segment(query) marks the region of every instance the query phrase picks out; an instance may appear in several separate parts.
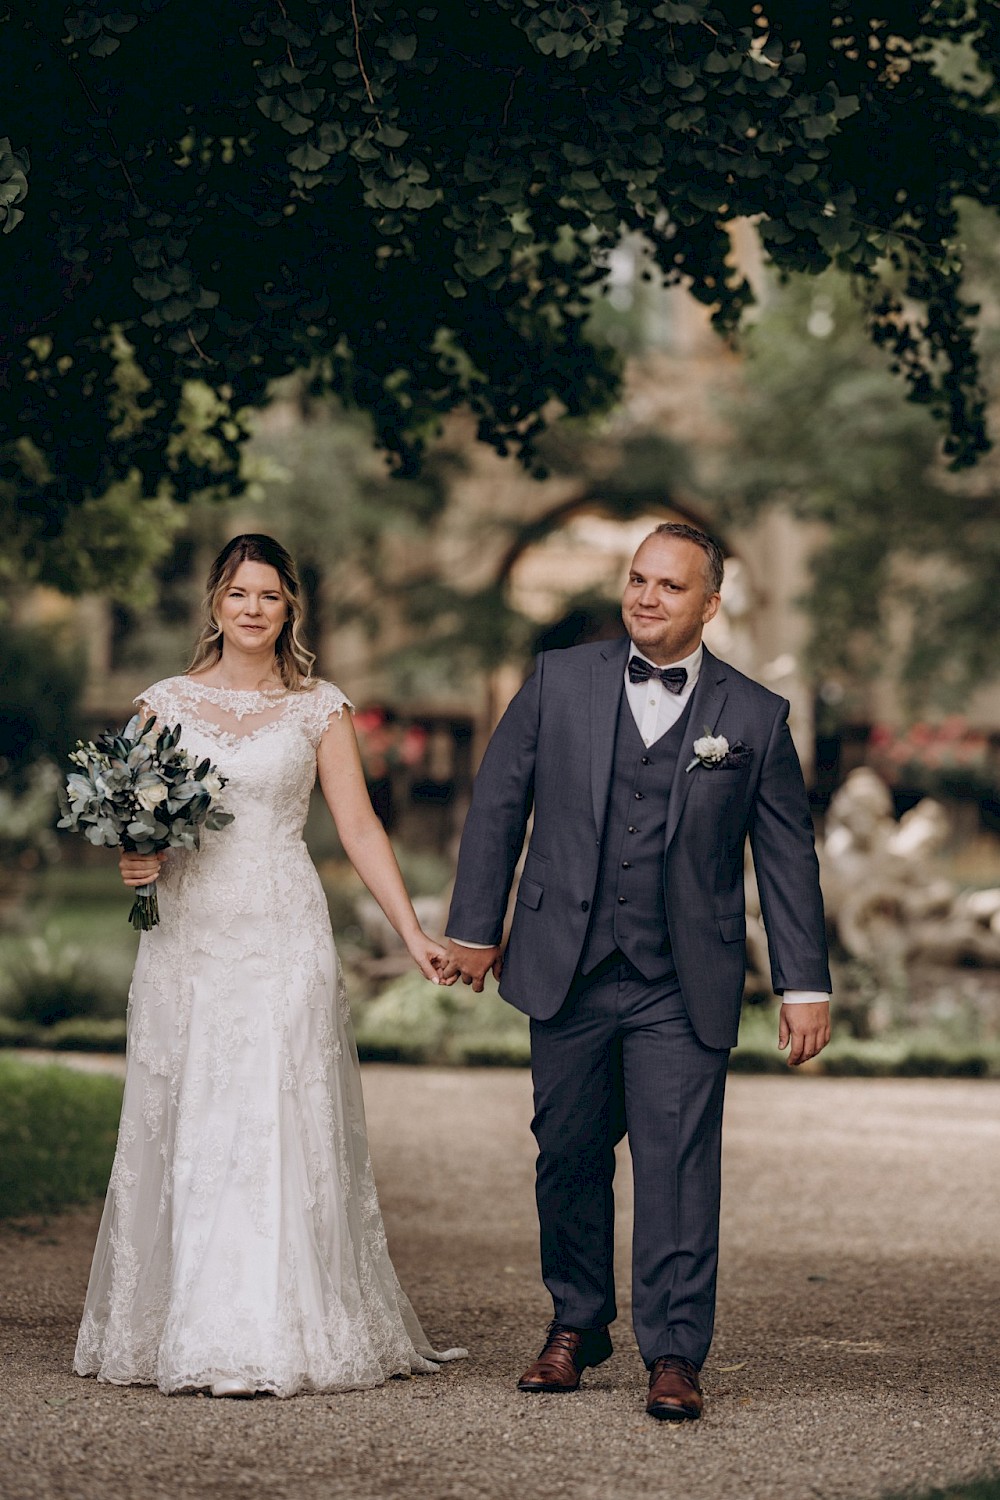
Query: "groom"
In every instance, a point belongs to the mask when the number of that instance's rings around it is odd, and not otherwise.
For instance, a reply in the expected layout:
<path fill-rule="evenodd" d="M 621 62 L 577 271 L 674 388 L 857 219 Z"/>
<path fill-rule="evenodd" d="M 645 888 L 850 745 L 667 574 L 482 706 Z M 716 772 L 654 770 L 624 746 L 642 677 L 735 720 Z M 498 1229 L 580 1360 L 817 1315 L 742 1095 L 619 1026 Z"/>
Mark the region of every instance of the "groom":
<path fill-rule="evenodd" d="M 795 1066 L 816 1055 L 829 1039 L 829 974 L 812 825 L 799 763 L 787 727 L 788 703 L 714 657 L 701 643 L 703 626 L 718 612 L 724 559 L 714 539 L 690 526 L 670 523 L 659 527 L 638 547 L 624 591 L 622 614 L 630 639 L 543 653 L 496 730 L 482 762 L 461 844 L 444 979 L 459 975 L 478 992 L 491 968 L 504 998 L 530 1016 L 542 1270 L 555 1310 L 543 1350 L 518 1383 L 522 1392 L 575 1391 L 585 1368 L 602 1363 L 613 1351 L 607 1327 L 616 1316 L 613 1258 L 615 1144 L 628 1133 L 634 1176 L 632 1324 L 649 1376 L 648 1414 L 674 1422 L 701 1416 L 700 1371 L 712 1338 L 716 1284 L 723 1096 L 729 1049 L 736 1043 L 745 968 L 744 845 L 749 834 L 769 944 L 774 991 L 782 995 L 778 1040 Z M 499 947 L 509 892 L 532 807 L 534 820 L 505 957 Z"/>

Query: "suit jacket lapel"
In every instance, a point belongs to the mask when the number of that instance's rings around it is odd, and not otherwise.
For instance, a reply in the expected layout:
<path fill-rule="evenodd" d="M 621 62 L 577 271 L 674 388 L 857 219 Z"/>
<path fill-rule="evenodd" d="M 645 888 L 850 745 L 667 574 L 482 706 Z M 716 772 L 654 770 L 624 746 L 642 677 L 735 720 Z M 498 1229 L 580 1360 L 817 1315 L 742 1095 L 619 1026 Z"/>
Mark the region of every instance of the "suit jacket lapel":
<path fill-rule="evenodd" d="M 608 801 L 620 700 L 624 687 L 624 672 L 630 643 L 624 639 L 608 643 L 592 665 L 590 716 L 591 742 L 591 780 L 594 815 L 597 834 L 602 835 Z"/>
<path fill-rule="evenodd" d="M 689 732 L 686 744 L 681 747 L 672 783 L 666 823 L 665 846 L 667 850 L 676 831 L 685 801 L 697 771 L 686 772 L 691 760 L 693 740 L 714 732 L 727 696 L 725 665 L 703 647 L 703 658 L 698 680 L 693 693 L 688 721 Z"/>

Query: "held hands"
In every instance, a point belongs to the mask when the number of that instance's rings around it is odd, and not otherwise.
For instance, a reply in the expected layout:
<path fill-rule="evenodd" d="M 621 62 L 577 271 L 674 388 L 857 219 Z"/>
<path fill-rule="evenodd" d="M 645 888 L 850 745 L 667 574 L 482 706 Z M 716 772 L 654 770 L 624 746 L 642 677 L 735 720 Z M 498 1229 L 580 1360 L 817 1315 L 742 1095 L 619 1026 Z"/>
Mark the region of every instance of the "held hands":
<path fill-rule="evenodd" d="M 443 977 L 442 972 L 445 966 L 447 957 L 445 947 L 418 928 L 412 936 L 406 939 L 407 949 L 421 973 L 432 983 L 450 986 L 456 981 L 454 977 Z"/>
<path fill-rule="evenodd" d="M 486 974 L 492 971 L 495 979 L 500 980 L 503 964 L 501 948 L 497 946 L 488 948 L 469 948 L 449 938 L 442 971 L 442 983 L 453 984 L 460 976 L 464 984 L 471 985 L 475 993 L 483 993 Z"/>
<path fill-rule="evenodd" d="M 813 1058 L 826 1046 L 830 1039 L 830 1002 L 814 1002 L 782 1005 L 780 1011 L 778 1044 L 780 1051 L 791 1044 L 787 1061 L 789 1066 L 797 1066 Z"/>
<path fill-rule="evenodd" d="M 160 875 L 162 863 L 167 857 L 167 850 L 154 855 L 142 855 L 132 852 L 122 852 L 119 858 L 119 868 L 124 884 L 128 887 L 139 887 L 156 881 Z"/>

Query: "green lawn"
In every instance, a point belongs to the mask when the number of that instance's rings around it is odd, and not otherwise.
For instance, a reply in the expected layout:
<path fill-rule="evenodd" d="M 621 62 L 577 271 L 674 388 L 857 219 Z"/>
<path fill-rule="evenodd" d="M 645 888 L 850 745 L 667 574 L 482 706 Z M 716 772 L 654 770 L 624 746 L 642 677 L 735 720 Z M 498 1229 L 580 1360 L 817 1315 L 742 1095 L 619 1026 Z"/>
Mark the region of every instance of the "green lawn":
<path fill-rule="evenodd" d="M 936 1490 L 916 1497 L 912 1495 L 891 1497 L 891 1500 L 1000 1500 L 1000 1478 L 985 1478 L 942 1490 Z"/>
<path fill-rule="evenodd" d="M 85 1201 L 105 1191 L 112 1163 L 123 1087 L 118 1079 L 77 1073 L 60 1066 L 34 1066 L 0 1054 L 0 1219 L 53 1211 L 71 1203 Z"/>

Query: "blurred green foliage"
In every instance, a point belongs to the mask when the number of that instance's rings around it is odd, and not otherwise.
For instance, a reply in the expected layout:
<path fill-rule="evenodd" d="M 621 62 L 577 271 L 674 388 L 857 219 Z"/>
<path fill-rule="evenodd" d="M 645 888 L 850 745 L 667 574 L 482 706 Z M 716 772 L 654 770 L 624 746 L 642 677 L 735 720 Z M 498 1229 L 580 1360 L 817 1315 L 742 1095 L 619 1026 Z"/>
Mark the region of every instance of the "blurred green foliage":
<path fill-rule="evenodd" d="M 310 629 L 314 635 L 350 625 L 374 635 L 385 623 L 387 609 L 397 605 L 390 579 L 392 564 L 442 516 L 447 498 L 436 468 L 429 464 L 419 479 L 392 478 L 384 455 L 376 449 L 373 422 L 367 414 L 347 409 L 340 400 L 310 392 L 308 379 L 300 374 L 277 384 L 274 389 L 294 421 L 257 424 L 247 453 L 262 476 L 259 487 L 268 530 L 279 536 L 295 557 L 309 597 Z M 321 595 L 309 585 L 322 578 Z"/>
<path fill-rule="evenodd" d="M 0 1047 L 38 1049 L 55 1052 L 122 1053 L 126 1050 L 126 1023 L 124 1014 L 118 1018 L 104 1017 L 78 1017 L 43 1026 L 33 1022 L 15 1019 L 0 1012 Z"/>
<path fill-rule="evenodd" d="M 414 972 L 395 981 L 376 998 L 360 1008 L 354 1025 L 360 1055 L 365 1060 L 460 1065 L 527 1065 L 530 1055 L 528 1019 L 501 1000 L 494 985 L 478 996 L 460 984 L 453 987 L 435 986 Z"/>
<path fill-rule="evenodd" d="M 961 1077 L 1000 1078 L 1000 1040 L 961 1035 L 960 1025 L 914 1027 L 904 1020 L 899 1028 L 875 1038 L 860 1039 L 852 1035 L 848 1027 L 839 1024 L 836 1002 L 833 1008 L 834 1036 L 810 1070 L 828 1076 L 889 1077 Z M 778 1005 L 748 1004 L 743 1007 L 738 1045 L 731 1055 L 730 1067 L 735 1072 L 766 1073 L 795 1072 L 787 1067 L 787 1053 L 777 1050 Z"/>
<path fill-rule="evenodd" d="M 57 630 L 19 624 L 8 618 L 0 631 L 0 775 L 11 778 L 10 784 L 20 789 L 33 762 L 46 759 L 62 764 L 79 734 L 79 704 L 84 681 L 83 656 L 79 648 L 68 644 Z"/>
<path fill-rule="evenodd" d="M 85 1201 L 105 1191 L 113 1159 L 123 1087 L 118 1079 L 80 1074 L 60 1066 L 42 1067 L 19 1062 L 9 1056 L 0 1055 L 0 1219 L 54 1211 L 68 1204 Z"/>
<path fill-rule="evenodd" d="M 135 936 L 128 924 L 129 896 L 109 855 L 109 868 L 75 868 L 59 863 L 31 876 L 20 912 L 7 931 L 0 933 L 0 1024 L 32 1030 L 29 1020 L 13 1021 L 14 1015 L 27 1016 L 34 1005 L 65 1007 L 64 1016 L 93 1016 L 96 1020 L 123 1019 L 136 944 Z"/>
<path fill-rule="evenodd" d="M 4 1010 L 11 1020 L 39 1027 L 49 1027 L 67 1020 L 92 1016 L 101 1011 L 105 1002 L 104 985 L 81 947 L 64 943 L 56 933 L 49 932 L 31 937 L 10 960 L 4 987 Z"/>
<path fill-rule="evenodd" d="M 912 704 L 963 705 L 972 690 L 1000 671 L 1000 616 L 996 609 L 996 581 L 1000 574 L 1000 462 L 990 453 L 973 476 L 949 473 L 940 457 L 937 430 L 928 412 L 903 400 L 901 390 L 866 337 L 862 315 L 847 280 L 831 273 L 808 285 L 800 279 L 772 290 L 746 337 L 742 379 L 725 407 L 732 438 L 722 457 L 720 521 L 744 522 L 774 504 L 821 528 L 812 561 L 812 588 L 802 601 L 814 624 L 805 662 L 816 683 L 834 678 L 847 693 L 877 671 L 898 671 Z M 968 207 L 962 221 L 963 255 L 971 284 L 982 294 L 984 379 L 991 392 L 1000 392 L 1000 250 L 992 220 Z"/>
<path fill-rule="evenodd" d="M 56 841 L 52 831 L 58 811 L 56 800 L 61 764 L 78 734 L 78 708 L 83 682 L 83 655 L 68 645 L 55 630 L 15 623 L 0 604 L 0 841 L 0 921 L 8 920 L 10 905 L 15 907 L 24 875 L 56 856 Z"/>
<path fill-rule="evenodd" d="M 37 937 L 0 936 L 0 1048 L 43 1047 L 58 1051 L 122 1052 L 125 1046 L 125 1000 L 136 940 L 126 920 L 127 896 L 114 869 L 86 871 L 54 868 L 38 879 L 33 913 Z M 346 863 L 323 861 L 322 876 L 344 965 L 359 1052 L 364 1060 L 470 1066 L 523 1066 L 529 1062 L 528 1019 L 501 999 L 491 979 L 482 996 L 461 985 L 437 988 L 412 971 L 386 984 L 365 975 L 363 937 L 355 921 L 353 902 L 364 888 Z M 918 1023 L 903 994 L 891 994 L 892 1020 L 877 1037 L 856 1037 L 848 1006 L 847 975 L 843 1005 L 834 1010 L 834 1038 L 817 1065 L 817 1072 L 849 1076 L 939 1076 L 1000 1077 L 1000 1037 L 976 1014 L 958 1004 L 947 1017 L 931 1014 Z M 739 1044 L 730 1064 L 739 1072 L 788 1072 L 777 1046 L 777 1007 L 757 1003 L 744 1005 Z M 440 857 L 398 849 L 410 890 L 416 895 L 439 893 L 449 868 Z M 21 970 L 28 981 L 29 956 L 39 934 L 44 940 L 45 958 L 36 999 L 27 981 L 18 1002 L 9 977 Z M 32 1018 L 45 1001 L 68 1017 L 47 1026 Z M 49 981 L 64 967 L 71 976 L 64 995 Z M 95 990 L 97 999 L 78 1002 Z"/>

